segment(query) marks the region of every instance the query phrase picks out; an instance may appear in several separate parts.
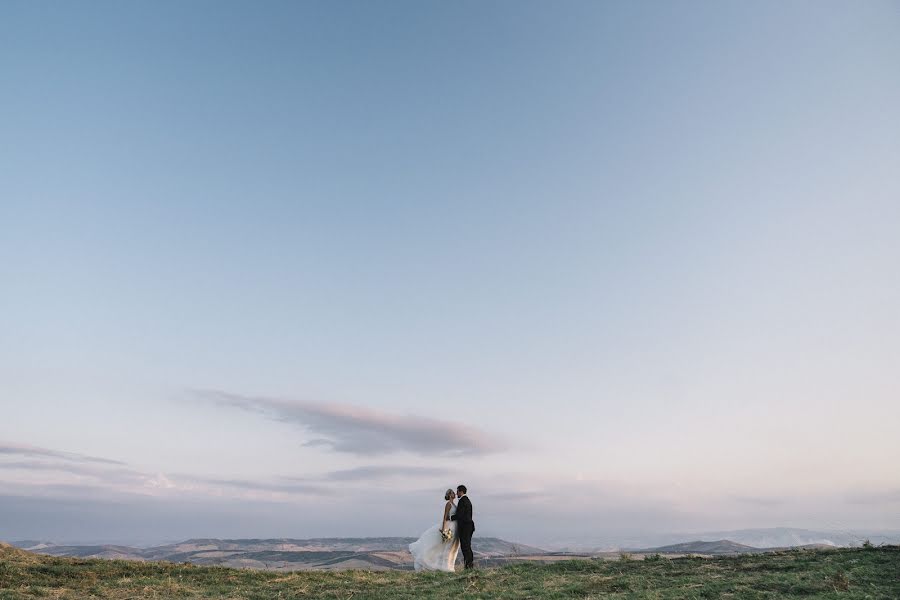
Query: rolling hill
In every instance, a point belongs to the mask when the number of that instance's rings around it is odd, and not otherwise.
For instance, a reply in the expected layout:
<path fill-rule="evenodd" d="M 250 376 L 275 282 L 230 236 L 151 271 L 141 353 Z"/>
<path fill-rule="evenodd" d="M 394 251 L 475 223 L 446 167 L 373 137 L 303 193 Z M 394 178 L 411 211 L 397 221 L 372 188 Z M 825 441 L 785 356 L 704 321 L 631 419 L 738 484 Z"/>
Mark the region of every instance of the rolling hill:
<path fill-rule="evenodd" d="M 736 554 L 758 552 L 765 550 L 727 540 L 720 540 L 716 541 L 694 541 L 675 544 L 648 549 L 638 551 L 644 553 L 706 554 L 704 555 Z"/>
<path fill-rule="evenodd" d="M 144 548 L 116 545 L 59 545 L 31 540 L 14 543 L 18 547 L 41 554 L 60 557 L 95 558 L 141 561 L 165 561 L 201 565 L 285 571 L 302 570 L 339 570 L 343 569 L 404 570 L 412 569 L 412 560 L 407 547 L 415 538 L 395 537 L 378 538 L 248 539 L 190 539 L 179 543 Z M 543 554 L 544 550 L 495 538 L 477 538 L 474 549 L 478 560 L 483 564 L 499 564 L 510 558 Z"/>

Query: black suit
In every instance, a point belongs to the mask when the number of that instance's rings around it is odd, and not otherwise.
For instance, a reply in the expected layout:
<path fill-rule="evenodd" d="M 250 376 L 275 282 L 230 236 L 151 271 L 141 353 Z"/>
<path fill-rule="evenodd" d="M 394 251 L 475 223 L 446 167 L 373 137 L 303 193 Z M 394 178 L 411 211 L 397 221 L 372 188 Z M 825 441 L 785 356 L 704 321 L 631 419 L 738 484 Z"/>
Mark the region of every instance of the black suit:
<path fill-rule="evenodd" d="M 473 513 L 472 504 L 467 496 L 462 496 L 458 501 L 456 514 L 451 516 L 451 520 L 457 521 L 457 533 L 460 540 L 460 544 L 464 559 L 465 568 L 472 568 L 474 565 L 474 558 L 471 546 L 471 542 L 475 529 L 475 525 L 473 519 Z"/>

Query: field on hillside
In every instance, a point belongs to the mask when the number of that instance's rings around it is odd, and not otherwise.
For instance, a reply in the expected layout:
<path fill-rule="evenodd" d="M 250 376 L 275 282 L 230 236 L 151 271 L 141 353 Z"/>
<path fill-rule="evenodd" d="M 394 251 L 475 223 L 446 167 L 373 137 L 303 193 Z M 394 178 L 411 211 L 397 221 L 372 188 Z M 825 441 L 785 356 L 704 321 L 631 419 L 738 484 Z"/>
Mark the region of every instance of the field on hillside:
<path fill-rule="evenodd" d="M 848 599 L 900 599 L 900 547 L 794 551 L 715 558 L 667 558 L 565 561 L 549 565 L 523 564 L 456 574 L 356 571 L 279 573 L 166 563 L 74 559 L 42 556 L 5 546 L 0 549 L 0 600 L 35 598 L 81 599 L 211 598 L 255 600 L 276 599 L 402 600 L 445 599 L 452 596 L 488 600 L 516 599 L 623 598 L 635 599 L 714 598 L 742 599 L 800 597 Z"/>

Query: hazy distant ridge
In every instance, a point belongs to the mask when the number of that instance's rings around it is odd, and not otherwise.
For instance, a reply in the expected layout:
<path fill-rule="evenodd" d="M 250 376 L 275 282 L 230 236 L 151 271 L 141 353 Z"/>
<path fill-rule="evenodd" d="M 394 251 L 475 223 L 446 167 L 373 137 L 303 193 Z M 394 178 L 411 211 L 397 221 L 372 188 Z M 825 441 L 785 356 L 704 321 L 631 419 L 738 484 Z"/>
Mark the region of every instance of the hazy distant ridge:
<path fill-rule="evenodd" d="M 144 561 L 188 562 L 200 565 L 215 565 L 272 570 L 392 569 L 405 570 L 413 567 L 408 545 L 415 537 L 369 537 L 365 538 L 298 538 L 236 539 L 195 538 L 176 543 L 142 548 L 116 544 L 66 545 L 34 540 L 13 542 L 20 548 L 47 555 Z M 793 547 L 858 546 L 867 538 L 874 544 L 897 543 L 900 539 L 900 532 L 857 534 L 784 528 L 773 528 L 689 535 L 673 540 L 671 534 L 647 537 L 645 544 L 634 543 L 613 548 L 599 544 L 567 549 L 564 553 L 546 551 L 536 547 L 488 537 L 476 537 L 474 548 L 480 564 L 484 566 L 503 564 L 519 558 L 532 561 L 556 560 L 560 555 L 590 557 L 617 557 L 620 549 L 640 554 L 648 553 L 718 555 L 757 553 Z"/>
<path fill-rule="evenodd" d="M 774 528 L 748 529 L 689 533 L 646 534 L 627 539 L 605 541 L 601 539 L 555 540 L 547 544 L 552 548 L 575 552 L 606 552 L 619 550 L 638 551 L 687 543 L 691 541 L 700 542 L 717 542 L 723 540 L 757 549 L 818 546 L 827 546 L 850 547 L 860 546 L 867 540 L 874 544 L 900 544 L 900 531 L 828 531 L 778 527 Z"/>
<path fill-rule="evenodd" d="M 716 541 L 694 541 L 664 546 L 644 550 L 641 552 L 676 553 L 717 554 L 737 554 L 755 552 L 760 551 L 760 549 L 728 540 L 720 540 Z"/>
<path fill-rule="evenodd" d="M 273 570 L 321 570 L 357 568 L 379 570 L 412 568 L 412 560 L 407 547 L 416 538 L 398 537 L 374 538 L 252 539 L 230 539 L 196 538 L 173 544 L 142 548 L 118 545 L 59 545 L 31 540 L 15 542 L 18 547 L 45 555 L 147 561 L 188 562 L 203 565 L 216 565 Z M 501 558 L 544 554 L 543 550 L 530 546 L 510 542 L 497 538 L 477 538 L 476 555 L 482 560 L 493 560 Z"/>

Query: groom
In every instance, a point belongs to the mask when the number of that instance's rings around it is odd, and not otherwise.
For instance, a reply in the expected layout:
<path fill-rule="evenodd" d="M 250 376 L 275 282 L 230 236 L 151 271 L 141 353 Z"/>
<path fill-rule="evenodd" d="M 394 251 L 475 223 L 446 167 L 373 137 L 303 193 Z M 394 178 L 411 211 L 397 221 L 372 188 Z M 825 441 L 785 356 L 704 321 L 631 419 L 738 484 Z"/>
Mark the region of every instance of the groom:
<path fill-rule="evenodd" d="M 465 485 L 459 485 L 457 489 L 457 494 L 458 498 L 456 514 L 449 517 L 453 520 L 457 522 L 457 530 L 464 559 L 465 569 L 473 568 L 474 564 L 474 558 L 471 546 L 471 542 L 475 529 L 475 525 L 473 519 L 473 513 L 472 504 L 467 495 L 467 489 Z"/>

